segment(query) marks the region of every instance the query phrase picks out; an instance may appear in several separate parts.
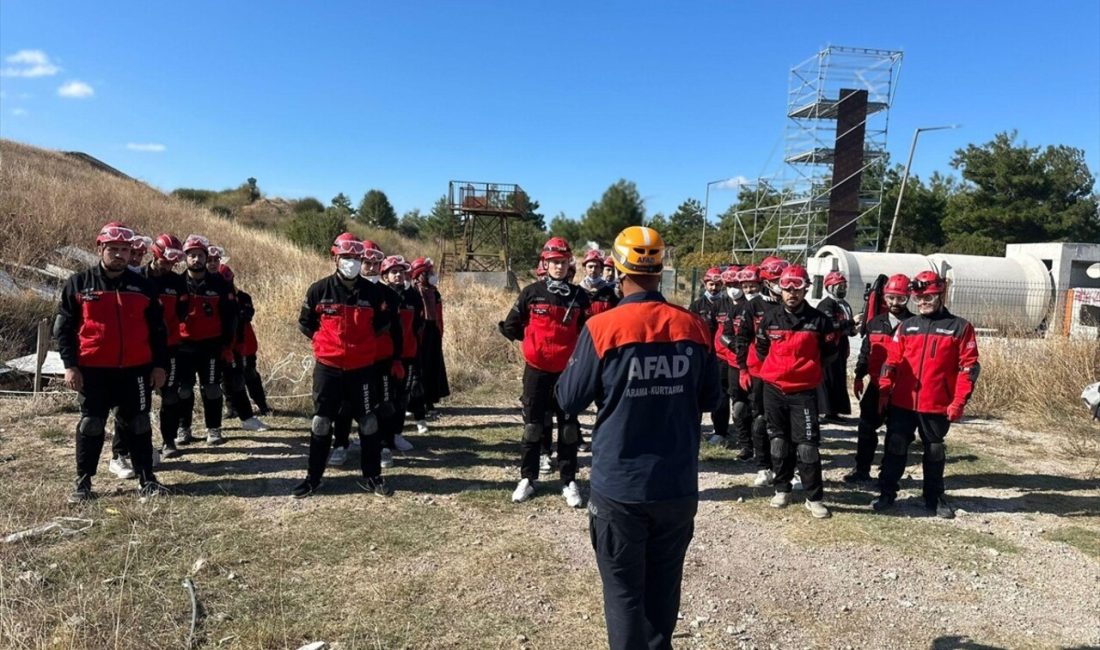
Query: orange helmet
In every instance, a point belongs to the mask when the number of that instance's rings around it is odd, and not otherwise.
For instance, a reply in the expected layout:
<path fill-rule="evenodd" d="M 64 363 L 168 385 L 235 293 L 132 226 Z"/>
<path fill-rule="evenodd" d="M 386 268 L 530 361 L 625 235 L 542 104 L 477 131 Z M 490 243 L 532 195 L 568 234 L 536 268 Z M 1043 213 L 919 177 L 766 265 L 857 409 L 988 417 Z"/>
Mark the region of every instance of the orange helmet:
<path fill-rule="evenodd" d="M 618 271 L 628 275 L 660 275 L 663 269 L 663 260 L 665 245 L 661 235 L 654 229 L 643 226 L 631 226 L 620 232 L 616 238 L 610 254 Z"/>

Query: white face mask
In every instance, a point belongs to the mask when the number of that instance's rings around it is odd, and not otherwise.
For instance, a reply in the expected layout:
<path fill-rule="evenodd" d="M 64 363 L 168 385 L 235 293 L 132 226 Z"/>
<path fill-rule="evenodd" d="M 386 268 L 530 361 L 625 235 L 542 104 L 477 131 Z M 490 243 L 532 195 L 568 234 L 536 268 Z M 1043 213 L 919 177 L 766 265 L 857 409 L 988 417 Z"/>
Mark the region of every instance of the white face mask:
<path fill-rule="evenodd" d="M 436 286 L 438 283 L 438 276 L 434 274 L 431 274 L 428 279 L 428 283 L 433 286 Z"/>
<path fill-rule="evenodd" d="M 361 266 L 361 260 L 354 258 L 340 258 L 338 261 L 338 271 L 343 278 L 348 279 L 353 279 L 359 275 Z"/>
<path fill-rule="evenodd" d="M 381 279 L 381 275 L 371 275 L 369 276 L 365 276 L 367 280 L 373 283 L 379 283 Z"/>
<path fill-rule="evenodd" d="M 737 300 L 741 298 L 743 294 L 742 290 L 737 287 L 728 287 L 726 291 L 728 296 L 733 300 Z"/>

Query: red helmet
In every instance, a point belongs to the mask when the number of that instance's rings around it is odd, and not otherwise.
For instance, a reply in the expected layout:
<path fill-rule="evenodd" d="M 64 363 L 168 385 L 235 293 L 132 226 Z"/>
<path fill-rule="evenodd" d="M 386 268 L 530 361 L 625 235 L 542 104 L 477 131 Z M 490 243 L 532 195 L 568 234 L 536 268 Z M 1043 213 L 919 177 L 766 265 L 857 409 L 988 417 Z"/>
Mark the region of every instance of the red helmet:
<path fill-rule="evenodd" d="M 411 265 L 400 255 L 392 255 L 385 258 L 382 262 L 380 269 L 380 273 L 385 273 L 395 268 L 407 272 L 411 269 Z"/>
<path fill-rule="evenodd" d="M 810 285 L 810 279 L 808 273 L 804 267 L 796 265 L 792 265 L 786 267 L 783 271 L 778 282 L 780 289 L 794 290 L 805 289 Z"/>
<path fill-rule="evenodd" d="M 603 264 L 604 260 L 602 255 L 600 251 L 596 249 L 588 250 L 583 259 L 583 265 L 587 266 L 588 262 L 595 262 L 598 264 Z"/>
<path fill-rule="evenodd" d="M 411 263 L 411 277 L 414 279 L 425 273 L 430 273 L 432 270 L 432 264 L 430 260 L 424 257 L 418 257 Z"/>
<path fill-rule="evenodd" d="M 883 293 L 888 294 L 903 295 L 908 296 L 910 292 L 910 280 L 905 274 L 895 274 L 888 279 L 884 286 Z"/>
<path fill-rule="evenodd" d="M 233 271 L 229 266 L 225 264 L 221 264 L 218 269 L 221 276 L 229 283 L 233 283 L 235 275 Z"/>
<path fill-rule="evenodd" d="M 565 259 L 572 259 L 572 252 L 568 243 L 564 238 L 558 237 L 551 237 L 543 246 L 540 256 L 540 260 Z"/>
<path fill-rule="evenodd" d="M 386 256 L 378 244 L 370 240 L 362 240 L 363 250 L 363 257 L 364 261 L 373 262 L 380 262 L 384 260 Z"/>
<path fill-rule="evenodd" d="M 169 233 L 161 233 L 154 241 L 151 247 L 152 254 L 157 259 L 166 260 L 170 262 L 177 262 L 182 260 L 184 256 L 182 243 L 173 235 Z"/>
<path fill-rule="evenodd" d="M 336 237 L 330 251 L 332 255 L 337 256 L 343 255 L 362 256 L 364 249 L 363 244 L 355 234 L 348 232 L 344 232 Z"/>
<path fill-rule="evenodd" d="M 536 278 L 541 279 L 545 278 L 547 274 L 547 270 L 544 264 L 540 261 L 536 267 L 535 272 Z"/>
<path fill-rule="evenodd" d="M 919 272 L 910 283 L 910 288 L 913 294 L 917 296 L 937 294 L 944 294 L 946 287 L 945 279 L 935 272 L 930 270 Z"/>
<path fill-rule="evenodd" d="M 614 268 L 614 260 L 611 255 L 604 258 L 602 263 L 605 268 Z"/>
<path fill-rule="evenodd" d="M 789 263 L 782 259 L 774 256 L 769 256 L 763 260 L 759 266 L 759 273 L 762 280 L 771 281 L 776 281 L 781 277 L 785 269 L 789 268 Z"/>
<path fill-rule="evenodd" d="M 711 267 L 705 272 L 704 279 L 703 277 L 704 282 L 722 282 L 722 273 L 720 269 L 716 267 Z"/>
<path fill-rule="evenodd" d="M 729 285 L 737 284 L 738 267 L 734 266 L 730 266 L 721 273 L 721 279 L 724 284 Z"/>
<path fill-rule="evenodd" d="M 843 274 L 838 271 L 831 271 L 824 277 L 824 287 L 828 288 L 834 286 L 847 283 L 847 280 Z"/>
<path fill-rule="evenodd" d="M 209 241 L 204 236 L 193 234 L 188 236 L 184 242 L 182 250 L 185 254 L 193 250 L 201 249 L 205 254 L 209 247 Z"/>
<path fill-rule="evenodd" d="M 131 243 L 135 236 L 135 232 L 118 221 L 111 221 L 104 225 L 96 236 L 96 246 L 112 243 Z"/>
<path fill-rule="evenodd" d="M 742 283 L 747 282 L 760 283 L 760 275 L 758 267 L 750 264 L 743 267 L 737 272 L 736 279 L 737 281 Z"/>

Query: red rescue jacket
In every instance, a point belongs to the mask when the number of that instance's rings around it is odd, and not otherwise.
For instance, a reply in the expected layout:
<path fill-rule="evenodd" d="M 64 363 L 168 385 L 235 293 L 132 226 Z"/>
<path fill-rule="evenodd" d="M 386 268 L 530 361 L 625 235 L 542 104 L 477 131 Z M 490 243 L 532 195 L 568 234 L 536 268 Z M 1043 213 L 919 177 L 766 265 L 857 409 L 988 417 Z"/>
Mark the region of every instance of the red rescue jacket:
<path fill-rule="evenodd" d="M 178 346 L 182 342 L 181 329 L 182 322 L 186 319 L 190 305 L 190 295 L 188 291 L 186 280 L 182 275 L 174 272 L 166 272 L 158 275 L 150 272 L 150 266 L 142 266 L 140 273 L 150 281 L 158 291 L 164 317 L 168 347 Z"/>
<path fill-rule="evenodd" d="M 888 348 L 891 344 L 896 329 L 891 323 L 889 310 L 878 314 L 866 324 L 866 333 L 862 341 L 854 372 L 857 379 L 868 375 L 871 382 L 876 384 L 887 355 Z M 899 320 L 898 324 L 912 316 L 912 313 L 905 309 Z"/>
<path fill-rule="evenodd" d="M 379 286 L 359 276 L 349 287 L 334 274 L 312 284 L 309 288 L 299 316 L 299 329 L 311 339 L 315 358 L 318 363 L 343 370 L 354 370 L 373 365 L 378 361 L 378 338 L 388 337 L 396 315 Z"/>
<path fill-rule="evenodd" d="M 189 311 L 180 328 L 182 341 L 190 343 L 217 341 L 224 347 L 232 344 L 236 335 L 239 316 L 236 297 L 226 281 L 219 274 L 205 273 L 202 279 L 196 279 L 187 274 L 186 281 L 190 297 Z"/>
<path fill-rule="evenodd" d="M 796 313 L 788 312 L 783 306 L 768 310 L 762 318 L 756 334 L 755 351 L 760 363 L 759 377 L 764 381 L 774 385 L 786 394 L 816 389 L 822 379 L 824 366 L 835 354 L 835 341 L 836 335 L 831 319 L 804 302 Z"/>
<path fill-rule="evenodd" d="M 575 346 L 590 304 L 587 294 L 576 285 L 563 282 L 559 284 L 568 292 L 563 294 L 551 291 L 549 283 L 538 281 L 528 286 L 523 290 L 506 319 L 498 325 L 503 335 L 511 340 L 522 341 L 522 350 L 527 363 L 538 370 L 554 373 L 562 372 L 566 366 Z"/>
<path fill-rule="evenodd" d="M 879 390 L 891 393 L 891 405 L 927 414 L 946 414 L 948 407 L 954 404 L 964 406 L 972 393 L 980 370 L 979 357 L 974 329 L 970 323 L 944 309 L 930 316 L 915 315 L 902 322 L 895 333 L 879 377 Z"/>

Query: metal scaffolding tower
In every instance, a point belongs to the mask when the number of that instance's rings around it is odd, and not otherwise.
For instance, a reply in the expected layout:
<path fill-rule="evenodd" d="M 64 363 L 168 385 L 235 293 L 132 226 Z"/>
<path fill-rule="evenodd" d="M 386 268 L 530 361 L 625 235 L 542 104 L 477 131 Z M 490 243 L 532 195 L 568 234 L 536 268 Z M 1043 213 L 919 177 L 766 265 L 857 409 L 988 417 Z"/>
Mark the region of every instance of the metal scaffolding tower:
<path fill-rule="evenodd" d="M 443 256 L 443 268 L 449 271 L 466 272 L 510 272 L 509 240 L 510 222 L 526 214 L 529 202 L 526 193 L 516 184 L 458 181 L 451 181 L 449 185 L 448 202 L 452 215 L 453 230 Z"/>
<path fill-rule="evenodd" d="M 878 250 L 880 206 L 887 157 L 886 146 L 889 116 L 902 59 L 901 51 L 829 46 L 790 70 L 783 169 L 776 177 L 762 178 L 744 188 L 755 196 L 754 205 L 737 211 L 734 252 L 757 257 L 775 253 L 793 261 L 805 259 L 824 244 L 835 244 L 851 250 Z"/>

